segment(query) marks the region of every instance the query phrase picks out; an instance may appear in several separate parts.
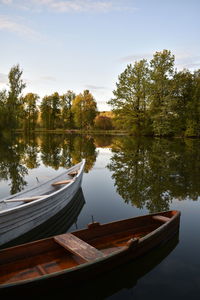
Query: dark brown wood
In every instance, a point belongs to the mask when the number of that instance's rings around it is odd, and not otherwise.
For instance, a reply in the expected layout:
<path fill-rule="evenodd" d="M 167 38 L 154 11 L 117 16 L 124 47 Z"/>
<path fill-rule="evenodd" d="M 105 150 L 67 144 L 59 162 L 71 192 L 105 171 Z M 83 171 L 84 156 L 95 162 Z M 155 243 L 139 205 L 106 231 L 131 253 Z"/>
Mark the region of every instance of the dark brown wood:
<path fill-rule="evenodd" d="M 40 272 L 42 276 L 43 275 L 47 274 L 47 273 L 44 268 L 43 266 L 39 265 L 38 264 L 37 268 L 39 272 L 39 274 Z"/>
<path fill-rule="evenodd" d="M 68 233 L 67 234 L 63 234 L 55 237 L 54 240 L 59 244 L 74 254 L 79 256 L 86 261 L 92 261 L 98 258 L 100 258 L 104 256 L 104 254 L 103 253 L 82 240 L 81 240 L 72 234 Z"/>

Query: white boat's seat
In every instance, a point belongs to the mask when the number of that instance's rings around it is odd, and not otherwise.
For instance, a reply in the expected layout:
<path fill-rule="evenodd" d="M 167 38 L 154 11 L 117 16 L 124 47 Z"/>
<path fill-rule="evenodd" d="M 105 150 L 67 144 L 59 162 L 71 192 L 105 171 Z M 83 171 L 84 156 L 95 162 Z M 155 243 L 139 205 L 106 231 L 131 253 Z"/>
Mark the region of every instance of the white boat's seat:
<path fill-rule="evenodd" d="M 160 215 L 153 216 L 153 219 L 161 222 L 165 222 L 164 223 L 169 221 L 171 219 L 169 218 L 161 215 Z"/>
<path fill-rule="evenodd" d="M 29 202 L 43 198 L 48 195 L 42 195 L 40 196 L 36 196 L 23 198 L 19 198 L 7 199 L 3 201 L 6 202 L 17 202 L 21 201 L 25 202 Z"/>
<path fill-rule="evenodd" d="M 67 179 L 69 180 L 65 180 L 52 183 L 52 186 L 63 185 L 64 184 L 68 184 L 72 182 L 74 180 L 72 179 Z"/>

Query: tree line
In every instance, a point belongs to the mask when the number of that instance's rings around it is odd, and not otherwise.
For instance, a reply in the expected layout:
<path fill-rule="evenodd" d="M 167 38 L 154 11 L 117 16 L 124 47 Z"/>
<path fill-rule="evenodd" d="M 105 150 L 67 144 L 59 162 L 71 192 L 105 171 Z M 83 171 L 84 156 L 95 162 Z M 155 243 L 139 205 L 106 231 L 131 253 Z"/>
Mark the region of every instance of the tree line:
<path fill-rule="evenodd" d="M 19 65 L 15 65 L 11 69 L 8 76 L 8 90 L 5 89 L 0 91 L 0 131 L 5 130 L 12 130 L 21 129 L 28 132 L 33 131 L 37 128 L 43 128 L 47 130 L 64 129 L 83 129 L 87 130 L 93 128 L 93 127 L 103 129 L 110 129 L 112 125 L 109 117 L 102 116 L 98 113 L 96 100 L 89 90 L 84 90 L 83 93 L 76 95 L 73 91 L 69 90 L 64 94 L 60 95 L 56 92 L 51 95 L 47 95 L 40 99 L 38 95 L 34 93 L 28 93 L 25 95 L 21 94 L 26 86 L 22 78 L 23 71 L 21 70 Z"/>
<path fill-rule="evenodd" d="M 8 90 L 0 90 L 0 132 L 5 129 L 10 130 L 21 129 L 28 132 L 33 131 L 38 127 L 46 130 L 67 129 L 77 129 L 86 130 L 95 128 L 102 129 L 116 129 L 125 130 L 134 135 L 159 136 L 181 136 L 200 137 L 200 69 L 192 72 L 187 69 L 179 71 L 175 70 L 175 57 L 168 49 L 155 53 L 150 61 L 143 59 L 132 64 L 128 64 L 124 71 L 119 75 L 115 90 L 113 92 L 114 97 L 107 102 L 112 107 L 112 115 L 108 115 L 98 112 L 96 100 L 89 90 L 85 90 L 81 93 L 77 95 L 69 89 L 65 94 L 60 95 L 56 92 L 41 99 L 37 94 L 31 93 L 24 95 L 22 93 L 26 85 L 22 79 L 22 71 L 18 65 L 13 66 L 8 74 L 9 86 Z"/>
<path fill-rule="evenodd" d="M 114 97 L 107 102 L 112 106 L 113 112 L 115 116 L 115 127 L 128 130 L 132 133 L 138 135 L 167 136 L 191 136 L 200 137 L 200 69 L 191 73 L 187 68 L 177 72 L 174 65 L 175 57 L 168 49 L 154 54 L 152 60 L 148 61 L 144 59 L 137 61 L 133 64 L 129 64 L 119 76 L 116 84 L 116 88 L 113 92 Z"/>

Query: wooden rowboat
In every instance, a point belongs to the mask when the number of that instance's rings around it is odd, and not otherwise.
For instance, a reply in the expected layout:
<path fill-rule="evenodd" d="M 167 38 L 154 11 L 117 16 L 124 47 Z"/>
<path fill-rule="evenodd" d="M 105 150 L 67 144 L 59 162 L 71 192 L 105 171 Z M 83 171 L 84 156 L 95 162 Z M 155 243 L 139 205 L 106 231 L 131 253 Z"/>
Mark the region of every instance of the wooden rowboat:
<path fill-rule="evenodd" d="M 78 163 L 55 178 L 48 181 L 42 184 L 39 184 L 35 187 L 10 196 L 0 201 L 0 245 L 3 245 L 26 233 L 42 224 L 63 209 L 73 198 L 79 189 L 81 185 L 85 161 L 83 159 L 82 162 Z"/>
<path fill-rule="evenodd" d="M 167 241 L 179 231 L 180 215 L 180 211 L 167 211 L 104 224 L 95 223 L 89 224 L 87 229 L 78 230 L 71 233 L 67 233 L 25 244 L 14 247 L 4 249 L 0 251 L 0 267 L 1 271 L 0 278 L 0 286 L 2 290 L 7 291 L 33 288 L 35 291 L 40 288 L 63 285 L 65 286 L 92 278 L 101 273 L 112 269 L 117 266 L 126 262 L 140 257 L 153 248 Z"/>

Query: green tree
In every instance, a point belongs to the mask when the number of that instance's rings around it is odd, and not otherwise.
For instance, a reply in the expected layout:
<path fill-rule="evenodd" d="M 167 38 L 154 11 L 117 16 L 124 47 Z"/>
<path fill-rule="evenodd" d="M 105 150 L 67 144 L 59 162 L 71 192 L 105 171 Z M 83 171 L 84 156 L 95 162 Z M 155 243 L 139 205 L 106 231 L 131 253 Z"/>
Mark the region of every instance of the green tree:
<path fill-rule="evenodd" d="M 14 65 L 11 69 L 8 76 L 9 82 L 9 88 L 7 102 L 7 115 L 6 126 L 11 129 L 15 129 L 18 125 L 18 122 L 20 118 L 22 111 L 22 107 L 21 94 L 26 85 L 21 78 L 22 76 L 23 71 L 20 69 L 19 65 Z"/>
<path fill-rule="evenodd" d="M 186 125 L 186 130 L 185 135 L 188 136 L 195 136 L 200 137 L 200 69 L 196 71 L 195 71 L 193 75 L 193 81 L 192 98 L 190 102 L 188 104 L 188 115 Z"/>
<path fill-rule="evenodd" d="M 60 111 L 60 97 L 58 93 L 56 92 L 50 96 L 52 105 L 51 120 L 51 129 L 56 129 L 59 123 Z"/>
<path fill-rule="evenodd" d="M 60 118 L 60 97 L 58 93 L 56 91 L 55 93 L 49 96 L 45 96 L 42 100 L 42 102 L 40 106 L 41 116 L 42 121 L 46 129 L 56 129 L 58 126 Z"/>
<path fill-rule="evenodd" d="M 37 101 L 39 98 L 38 94 L 28 93 L 23 98 L 24 119 L 24 130 L 31 131 L 31 130 L 35 130 L 36 123 L 38 116 L 39 111 L 37 105 Z"/>
<path fill-rule="evenodd" d="M 126 68 L 124 72 L 121 73 L 116 84 L 116 90 L 113 90 L 114 98 L 107 102 L 112 106 L 112 108 L 114 113 L 116 117 L 116 123 L 119 123 L 122 128 L 129 129 L 132 133 L 136 134 L 140 134 L 144 130 L 146 118 L 147 98 L 148 94 L 149 76 L 149 72 L 147 60 L 143 59 L 133 65 L 129 64 Z"/>
<path fill-rule="evenodd" d="M 0 134 L 2 129 L 3 131 L 5 127 L 6 117 L 6 111 L 7 107 L 6 106 L 7 98 L 7 94 L 6 90 L 2 90 L 1 92 L 0 90 Z"/>
<path fill-rule="evenodd" d="M 76 96 L 74 92 L 69 90 L 68 89 L 67 93 L 66 93 L 61 96 L 60 97 L 61 113 L 61 117 L 62 127 L 65 128 L 73 128 L 73 123 L 74 125 L 73 119 L 72 106 L 72 102 L 75 98 Z"/>
<path fill-rule="evenodd" d="M 89 91 L 90 90 L 85 90 L 83 93 L 76 96 L 72 103 L 72 111 L 74 115 L 74 117 L 75 125 L 79 128 L 89 129 L 90 128 L 94 125 L 94 119 L 97 113 L 97 105 L 95 100 L 93 96 Z"/>
<path fill-rule="evenodd" d="M 175 73 L 173 80 L 173 96 L 174 100 L 173 105 L 173 112 L 174 118 L 172 123 L 171 126 L 174 127 L 174 132 L 175 134 L 183 136 L 184 135 L 187 128 L 188 121 L 188 117 L 190 120 L 190 116 L 191 112 L 189 108 L 191 105 L 189 104 L 193 102 L 194 87 L 193 89 L 193 76 L 190 72 L 190 71 L 185 69 L 185 70 L 178 72 Z"/>
<path fill-rule="evenodd" d="M 41 118 L 43 125 L 47 130 L 50 129 L 51 129 L 51 100 L 49 96 L 47 96 L 43 97 L 40 107 L 41 117 Z"/>
<path fill-rule="evenodd" d="M 163 50 L 162 52 L 156 52 L 153 57 L 153 58 L 150 62 L 150 80 L 151 78 L 149 101 L 150 99 L 150 112 L 153 128 L 154 134 L 159 136 L 164 135 L 169 135 L 173 134 L 171 126 L 171 122 L 174 117 L 172 109 L 173 99 L 173 91 L 172 87 L 174 72 L 174 61 L 175 57 L 171 53 L 171 52 L 167 50 Z"/>

